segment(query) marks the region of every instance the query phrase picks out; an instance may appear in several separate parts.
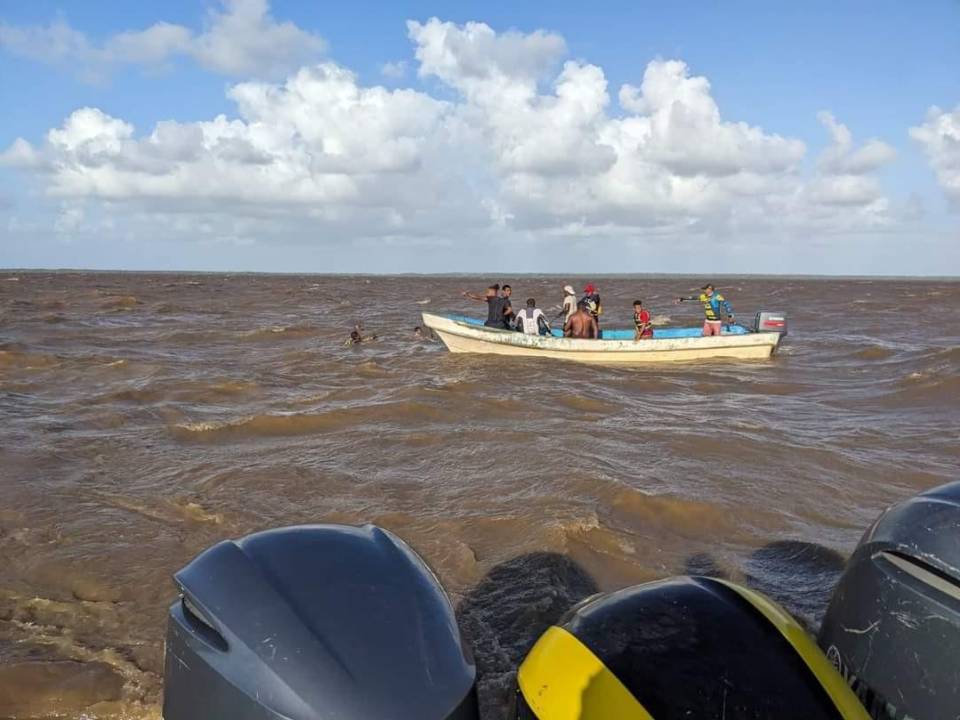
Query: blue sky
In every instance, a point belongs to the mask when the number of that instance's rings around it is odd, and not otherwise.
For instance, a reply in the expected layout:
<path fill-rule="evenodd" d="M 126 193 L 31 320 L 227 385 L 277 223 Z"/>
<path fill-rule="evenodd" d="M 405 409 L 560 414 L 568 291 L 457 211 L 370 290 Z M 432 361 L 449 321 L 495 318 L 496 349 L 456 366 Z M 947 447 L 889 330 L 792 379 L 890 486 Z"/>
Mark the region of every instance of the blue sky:
<path fill-rule="evenodd" d="M 587 248 L 589 270 L 954 274 L 960 272 L 960 2 L 822 2 L 618 2 L 527 4 L 498 2 L 322 3 L 252 0 L 121 4 L 45 1 L 0 4 L 0 259 L 0 266 L 321 271 L 568 271 Z M 226 160 L 212 123 L 219 113 L 243 123 L 229 138 L 259 152 L 256 162 Z M 203 130 L 203 148 L 140 143 L 160 121 L 176 121 L 178 131 Z M 335 112 L 325 94 L 333 87 L 330 71 L 306 73 L 294 89 L 284 79 L 323 63 L 353 74 Z M 140 33 L 118 52 L 117 34 L 141 32 L 160 22 L 178 26 L 176 41 L 159 51 Z M 247 57 L 231 50 L 275 30 L 290 51 L 283 58 L 253 44 Z M 569 107 L 557 100 L 566 62 L 600 71 L 568 76 Z M 823 110 L 853 137 L 845 144 L 827 131 Z M 637 87 L 640 100 L 627 108 L 618 92 L 625 83 Z M 383 101 L 371 88 L 416 92 L 413 109 L 400 92 Z M 254 97 L 245 115 L 232 88 L 240 84 Z M 721 258 L 705 259 L 703 244 L 725 248 Z M 203 170 L 222 163 L 227 183 Z M 68 120 L 80 108 L 95 108 L 100 114 Z M 51 145 L 48 132 L 60 128 L 66 140 Z M 67 28 L 71 47 L 56 44 Z"/>

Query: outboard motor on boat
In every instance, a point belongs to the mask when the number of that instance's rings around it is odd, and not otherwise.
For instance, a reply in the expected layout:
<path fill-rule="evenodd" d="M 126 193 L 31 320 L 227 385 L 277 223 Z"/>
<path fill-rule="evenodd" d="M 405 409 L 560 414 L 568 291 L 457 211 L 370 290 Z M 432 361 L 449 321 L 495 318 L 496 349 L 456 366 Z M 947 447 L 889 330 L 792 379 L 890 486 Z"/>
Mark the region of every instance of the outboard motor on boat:
<path fill-rule="evenodd" d="M 432 571 L 402 540 L 375 526 L 312 525 L 271 530 L 220 543 L 205 551 L 174 576 L 182 595 L 170 608 L 166 642 L 164 720 L 345 720 L 477 720 L 475 666 L 461 638 L 452 607 Z"/>
<path fill-rule="evenodd" d="M 752 328 L 749 328 L 754 332 L 775 332 L 784 335 L 788 335 L 787 315 L 784 313 L 765 311 L 761 311 L 756 314 Z"/>
<path fill-rule="evenodd" d="M 726 581 L 700 577 L 683 577 L 641 585 L 587 599 L 542 635 L 519 668 L 515 709 L 511 716 L 517 720 L 679 720 L 689 718 L 713 720 L 869 720 L 864 708 L 809 635 L 780 607 L 756 592 Z"/>
<path fill-rule="evenodd" d="M 923 493 L 886 510 L 866 533 L 853 554 L 831 600 L 818 638 L 821 646 L 851 684 L 874 718 L 886 720 L 937 720 L 960 717 L 960 482 L 954 482 Z"/>

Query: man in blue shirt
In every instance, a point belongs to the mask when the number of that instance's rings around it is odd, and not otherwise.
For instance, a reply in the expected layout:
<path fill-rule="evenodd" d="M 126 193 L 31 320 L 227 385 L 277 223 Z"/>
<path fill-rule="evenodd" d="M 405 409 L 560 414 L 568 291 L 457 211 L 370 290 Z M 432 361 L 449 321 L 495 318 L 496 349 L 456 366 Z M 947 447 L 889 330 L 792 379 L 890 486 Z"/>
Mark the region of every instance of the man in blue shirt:
<path fill-rule="evenodd" d="M 716 292 L 713 284 L 707 284 L 701 288 L 702 292 L 699 296 L 678 297 L 676 302 L 695 301 L 702 303 L 705 315 L 705 321 L 703 327 L 703 336 L 720 336 L 722 330 L 723 316 L 726 316 L 728 324 L 734 322 L 734 315 L 732 307 L 722 294 Z"/>

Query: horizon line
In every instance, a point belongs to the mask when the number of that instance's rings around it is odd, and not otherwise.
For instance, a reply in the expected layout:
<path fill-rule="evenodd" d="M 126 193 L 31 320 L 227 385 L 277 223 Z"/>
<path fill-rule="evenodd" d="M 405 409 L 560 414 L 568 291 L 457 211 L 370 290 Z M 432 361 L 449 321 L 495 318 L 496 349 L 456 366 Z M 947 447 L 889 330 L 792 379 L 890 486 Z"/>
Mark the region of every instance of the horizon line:
<path fill-rule="evenodd" d="M 389 272 L 317 271 L 286 271 L 158 269 L 44 268 L 0 268 L 0 274 L 119 274 L 210 275 L 344 277 L 462 277 L 499 276 L 507 275 L 513 277 L 610 277 L 689 277 L 736 278 L 828 279 L 918 280 L 925 281 L 960 281 L 960 275 L 936 275 L 904 274 L 900 275 L 872 274 L 746 272 L 742 273 L 719 272 L 574 272 L 488 271 Z"/>

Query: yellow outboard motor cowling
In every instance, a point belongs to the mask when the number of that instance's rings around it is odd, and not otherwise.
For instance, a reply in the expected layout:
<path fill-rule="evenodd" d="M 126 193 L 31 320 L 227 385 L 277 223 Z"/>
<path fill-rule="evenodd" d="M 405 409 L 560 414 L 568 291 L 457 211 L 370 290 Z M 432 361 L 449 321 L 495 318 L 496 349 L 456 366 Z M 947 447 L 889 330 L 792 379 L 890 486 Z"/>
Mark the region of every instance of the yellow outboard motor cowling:
<path fill-rule="evenodd" d="M 520 720 L 842 720 L 868 720 L 868 716 L 847 685 L 805 631 L 779 606 L 755 592 L 725 581 L 698 577 L 684 577 L 637 586 L 589 599 L 571 611 L 566 619 L 543 634 L 520 667 L 515 717 Z"/>

